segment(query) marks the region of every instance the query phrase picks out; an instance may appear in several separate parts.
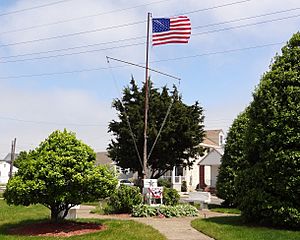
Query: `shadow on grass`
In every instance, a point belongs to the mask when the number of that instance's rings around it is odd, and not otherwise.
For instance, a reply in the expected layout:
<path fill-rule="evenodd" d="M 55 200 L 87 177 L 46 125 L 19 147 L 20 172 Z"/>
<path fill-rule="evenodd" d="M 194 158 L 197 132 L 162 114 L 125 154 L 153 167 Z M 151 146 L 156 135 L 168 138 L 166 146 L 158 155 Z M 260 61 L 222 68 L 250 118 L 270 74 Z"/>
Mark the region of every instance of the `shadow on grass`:
<path fill-rule="evenodd" d="M 8 233 L 8 230 L 14 228 L 27 225 L 38 223 L 50 221 L 49 220 L 48 218 L 43 218 L 45 219 L 28 220 L 25 220 L 13 223 L 9 223 L 3 224 L 0 225 L 0 234 L 3 234 L 12 235 Z"/>
<path fill-rule="evenodd" d="M 245 225 L 241 217 L 239 216 L 221 216 L 219 217 L 213 217 L 205 219 L 204 220 L 204 221 L 212 223 L 214 223 L 222 225 L 239 226 L 245 226 Z"/>
<path fill-rule="evenodd" d="M 270 225 L 266 224 L 252 223 L 246 223 L 242 217 L 240 216 L 223 216 L 219 217 L 213 217 L 205 219 L 202 219 L 206 222 L 213 223 L 221 225 L 224 225 L 237 227 L 256 228 L 263 228 L 273 230 L 282 230 L 295 231 L 299 231 L 299 229 L 291 228 L 277 227 Z"/>

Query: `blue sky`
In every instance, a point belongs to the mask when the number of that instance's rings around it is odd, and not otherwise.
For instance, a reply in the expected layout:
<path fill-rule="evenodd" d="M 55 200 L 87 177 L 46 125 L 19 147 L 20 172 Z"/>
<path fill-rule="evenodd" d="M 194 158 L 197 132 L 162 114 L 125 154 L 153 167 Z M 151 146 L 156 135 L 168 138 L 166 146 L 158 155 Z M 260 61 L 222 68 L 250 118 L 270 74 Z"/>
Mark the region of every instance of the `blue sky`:
<path fill-rule="evenodd" d="M 105 150 L 111 136 L 107 132 L 108 122 L 115 118 L 115 111 L 111 107 L 112 100 L 120 96 L 122 88 L 127 85 L 132 74 L 140 86 L 144 80 L 144 70 L 128 66 L 117 68 L 122 64 L 112 61 L 108 66 L 105 55 L 137 63 L 143 64 L 145 60 L 146 13 L 151 12 L 154 17 L 170 17 L 185 13 L 190 19 L 192 24 L 192 35 L 189 44 L 165 45 L 150 48 L 150 67 L 181 77 L 180 91 L 186 104 L 191 104 L 197 100 L 205 110 L 205 124 L 207 129 L 221 129 L 227 131 L 234 118 L 248 105 L 252 97 L 252 92 L 275 55 L 292 35 L 299 30 L 300 16 L 300 2 L 295 0 L 280 1 L 276 0 L 185 0 L 162 0 L 132 1 L 118 0 L 114 1 L 102 0 L 77 0 L 55 1 L 21 0 L 17 1 L 0 1 L 0 85 L 1 93 L 0 116 L 0 156 L 4 156 L 10 149 L 12 138 L 17 137 L 17 151 L 33 149 L 54 130 L 66 128 L 77 133 L 78 137 L 98 151 Z M 151 72 L 151 77 L 156 87 L 171 86 L 178 82 Z M 120 25 L 130 25 L 106 30 L 99 29 Z M 250 48 L 252 49 L 223 53 L 229 50 Z M 74 33 L 72 37 L 56 37 Z M 49 57 L 60 54 L 69 56 Z M 74 54 L 74 53 L 90 51 L 89 53 Z M 163 61 L 161 60 L 180 58 L 176 60 Z M 281 43 L 264 47 L 258 46 Z M 76 34 L 84 31 L 89 33 Z"/>

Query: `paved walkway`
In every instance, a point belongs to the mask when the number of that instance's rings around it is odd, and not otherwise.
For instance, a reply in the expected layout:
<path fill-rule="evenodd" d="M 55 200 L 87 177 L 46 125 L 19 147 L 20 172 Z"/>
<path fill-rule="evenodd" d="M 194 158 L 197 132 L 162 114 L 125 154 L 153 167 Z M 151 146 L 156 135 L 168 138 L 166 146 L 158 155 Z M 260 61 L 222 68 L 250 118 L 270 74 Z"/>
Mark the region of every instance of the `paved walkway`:
<path fill-rule="evenodd" d="M 95 207 L 89 206 L 85 206 L 81 205 L 80 209 L 78 211 L 78 218 L 93 218 L 108 219 L 129 220 L 133 220 L 144 224 L 149 225 L 156 229 L 164 235 L 165 235 L 167 239 L 172 240 L 214 240 L 207 236 L 191 227 L 191 221 L 197 218 L 193 217 L 171 218 L 134 218 L 127 215 L 106 215 L 90 214 L 89 211 Z M 204 211 L 200 211 L 199 217 L 205 217 L 224 216 L 225 214 L 211 212 L 207 210 L 202 210 Z"/>

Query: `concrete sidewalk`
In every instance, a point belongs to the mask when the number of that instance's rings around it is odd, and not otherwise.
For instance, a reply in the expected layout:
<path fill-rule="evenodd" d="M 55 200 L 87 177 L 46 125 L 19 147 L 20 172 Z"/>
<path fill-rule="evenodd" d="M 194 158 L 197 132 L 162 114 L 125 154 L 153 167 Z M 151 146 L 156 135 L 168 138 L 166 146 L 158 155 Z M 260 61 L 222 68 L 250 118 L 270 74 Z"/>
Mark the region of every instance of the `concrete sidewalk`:
<path fill-rule="evenodd" d="M 154 217 L 148 218 L 137 218 L 131 217 L 127 215 L 104 215 L 90 214 L 89 211 L 95 207 L 81 205 L 80 209 L 78 210 L 77 215 L 80 218 L 91 218 L 108 219 L 129 220 L 133 220 L 150 226 L 156 229 L 164 235 L 167 239 L 172 240 L 213 240 L 213 239 L 203 234 L 191 227 L 191 220 L 198 218 L 196 217 L 169 218 L 158 218 Z M 207 213 L 200 212 L 199 218 L 204 216 L 209 217 L 210 216 L 209 211 L 204 211 Z"/>

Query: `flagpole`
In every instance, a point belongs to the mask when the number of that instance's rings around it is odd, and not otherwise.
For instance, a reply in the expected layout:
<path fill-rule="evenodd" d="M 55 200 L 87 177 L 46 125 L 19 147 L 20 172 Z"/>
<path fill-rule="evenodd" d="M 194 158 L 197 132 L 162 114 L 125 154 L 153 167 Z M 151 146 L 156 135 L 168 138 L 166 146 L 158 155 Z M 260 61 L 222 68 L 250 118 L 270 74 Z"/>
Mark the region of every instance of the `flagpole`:
<path fill-rule="evenodd" d="M 147 128 L 148 118 L 149 98 L 149 53 L 150 29 L 150 25 L 151 13 L 148 13 L 147 24 L 147 31 L 146 50 L 146 59 L 145 64 L 146 62 L 145 75 L 145 98 L 144 117 L 144 138 L 143 157 L 143 179 L 146 179 L 147 177 L 147 165 L 148 167 L 147 160 Z"/>

